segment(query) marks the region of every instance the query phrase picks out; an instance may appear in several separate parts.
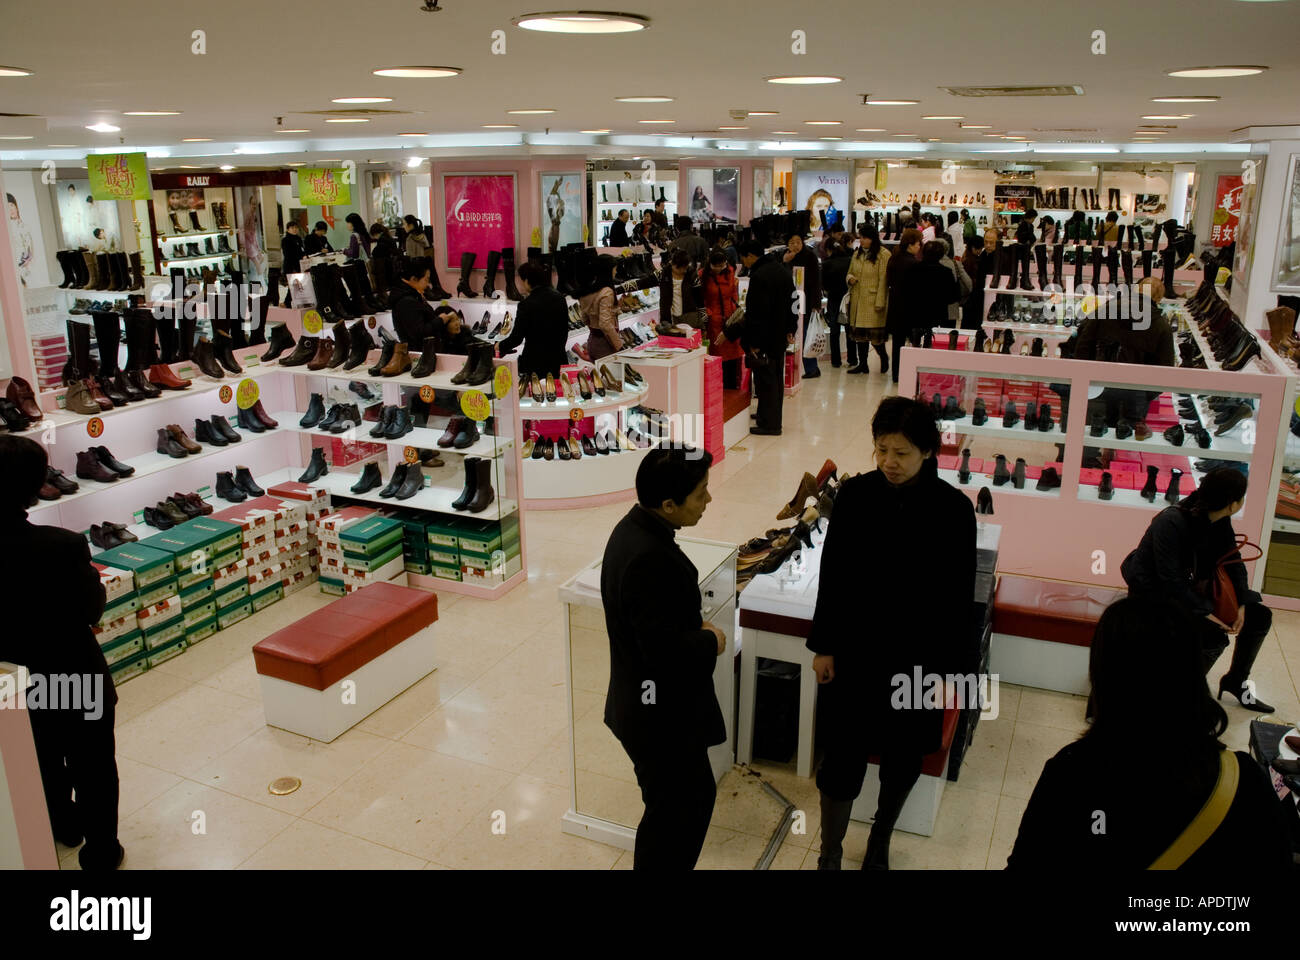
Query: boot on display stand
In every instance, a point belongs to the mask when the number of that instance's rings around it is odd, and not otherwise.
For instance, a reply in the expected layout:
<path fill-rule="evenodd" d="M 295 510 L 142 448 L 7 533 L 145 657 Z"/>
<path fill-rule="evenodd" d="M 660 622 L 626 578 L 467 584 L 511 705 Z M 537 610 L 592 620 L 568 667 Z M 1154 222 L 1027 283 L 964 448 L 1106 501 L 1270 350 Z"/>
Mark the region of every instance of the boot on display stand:
<path fill-rule="evenodd" d="M 462 254 L 461 261 L 461 272 L 456 289 L 456 296 L 463 296 L 469 298 L 473 298 L 477 296 L 470 285 L 471 278 L 475 257 L 474 253 L 467 252 Z"/>
<path fill-rule="evenodd" d="M 347 326 L 345 321 L 341 320 L 332 328 L 333 337 L 332 342 L 333 346 L 331 356 L 327 366 L 331 368 L 339 367 L 349 358 L 351 351 L 351 345 Z"/>
<path fill-rule="evenodd" d="M 193 350 L 193 360 L 203 374 L 214 379 L 224 379 L 224 373 L 216 358 L 213 344 L 205 337 L 200 337 Z"/>
<path fill-rule="evenodd" d="M 366 370 L 369 376 L 379 376 L 381 371 L 391 360 L 394 354 L 397 340 L 383 327 L 379 328 L 381 353 L 377 363 Z"/>
<path fill-rule="evenodd" d="M 231 331 L 234 322 L 229 319 L 224 320 L 212 320 L 213 326 L 214 340 L 212 344 L 212 350 L 213 356 L 224 369 L 232 374 L 240 375 L 243 371 L 235 359 L 233 352 L 234 344 Z"/>
<path fill-rule="evenodd" d="M 507 300 L 518 301 L 522 299 L 516 287 L 515 282 L 517 267 L 514 257 L 514 247 L 501 249 L 501 267 L 503 274 L 503 282 Z"/>
<path fill-rule="evenodd" d="M 477 466 L 481 458 L 475 457 L 466 457 L 464 462 L 465 470 L 465 485 L 460 495 L 451 505 L 454 510 L 464 510 L 476 495 L 478 477 Z"/>
<path fill-rule="evenodd" d="M 1104 251 L 1102 245 L 1093 245 L 1091 249 L 1092 281 L 1092 285 L 1094 289 L 1099 288 L 1101 283 L 1101 276 L 1104 257 Z"/>
<path fill-rule="evenodd" d="M 178 234 L 186 232 L 181 225 L 176 212 L 171 212 L 169 215 L 175 232 Z"/>
<path fill-rule="evenodd" d="M 202 231 L 203 228 L 199 221 L 198 214 L 196 210 L 190 210 L 189 213 L 190 220 L 194 231 Z"/>
<path fill-rule="evenodd" d="M 284 351 L 294 347 L 295 343 L 292 335 L 284 324 L 278 324 L 272 327 L 268 348 L 260 357 L 261 363 L 269 363 L 275 361 Z"/>
<path fill-rule="evenodd" d="M 1047 246 L 1041 243 L 1035 245 L 1034 249 L 1037 268 L 1039 288 L 1041 290 L 1045 289 L 1049 284 Z"/>
<path fill-rule="evenodd" d="M 501 258 L 500 251 L 488 251 L 484 282 L 479 294 L 480 297 L 492 297 L 495 287 L 496 274 Z"/>
<path fill-rule="evenodd" d="M 1053 248 L 1052 259 L 1052 283 L 1059 287 L 1063 288 L 1064 244 L 1056 243 Z"/>
<path fill-rule="evenodd" d="M 1147 474 L 1146 482 L 1139 495 L 1150 502 L 1154 501 L 1158 492 L 1156 482 L 1159 468 L 1155 465 L 1146 466 Z"/>
<path fill-rule="evenodd" d="M 365 362 L 371 350 L 375 349 L 376 345 L 366 326 L 366 321 L 361 320 L 348 331 L 347 336 L 350 345 L 347 359 L 343 366 L 343 370 L 352 370 Z"/>
<path fill-rule="evenodd" d="M 324 458 L 323 447 L 313 447 L 310 462 L 303 474 L 298 479 L 299 483 L 310 483 L 329 473 L 329 468 Z"/>

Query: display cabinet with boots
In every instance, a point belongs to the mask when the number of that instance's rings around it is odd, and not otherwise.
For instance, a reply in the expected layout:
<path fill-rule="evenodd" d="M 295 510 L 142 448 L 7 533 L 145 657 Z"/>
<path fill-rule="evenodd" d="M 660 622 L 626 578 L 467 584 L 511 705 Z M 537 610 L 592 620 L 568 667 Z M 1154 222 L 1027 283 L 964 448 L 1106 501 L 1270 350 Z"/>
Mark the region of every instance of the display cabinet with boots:
<path fill-rule="evenodd" d="M 479 296 L 472 288 L 470 284 L 475 257 L 474 253 L 467 252 L 462 254 L 460 268 L 461 272 L 456 288 L 456 295 L 471 298 Z"/>
<path fill-rule="evenodd" d="M 348 356 L 342 366 L 343 370 L 351 370 L 363 364 L 368 358 L 369 354 L 376 346 L 363 320 L 354 325 L 347 333 L 349 344 Z"/>
<path fill-rule="evenodd" d="M 351 349 L 349 332 L 345 322 L 341 320 L 332 328 L 332 351 L 327 367 L 332 368 L 340 367 L 348 359 Z"/>
<path fill-rule="evenodd" d="M 480 297 L 492 297 L 495 287 L 496 276 L 501 257 L 500 251 L 488 251 L 484 282 L 479 294 Z"/>

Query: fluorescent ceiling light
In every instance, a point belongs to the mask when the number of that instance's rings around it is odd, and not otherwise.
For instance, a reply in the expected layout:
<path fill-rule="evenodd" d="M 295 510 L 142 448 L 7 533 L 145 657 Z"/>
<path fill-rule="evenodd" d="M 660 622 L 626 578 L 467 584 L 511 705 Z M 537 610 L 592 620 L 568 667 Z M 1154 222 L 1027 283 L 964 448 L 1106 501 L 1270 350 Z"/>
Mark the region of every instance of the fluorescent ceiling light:
<path fill-rule="evenodd" d="M 1143 115 L 1141 119 L 1150 120 L 1172 120 L 1187 119 L 1193 117 L 1194 115 L 1187 114 L 1183 115 Z"/>
<path fill-rule="evenodd" d="M 556 113 L 554 109 L 544 108 L 530 108 L 528 109 L 521 109 L 507 110 L 506 113 L 510 115 L 543 115 Z"/>
<path fill-rule="evenodd" d="M 556 11 L 526 14 L 511 21 L 519 28 L 542 32 L 577 34 L 606 34 L 635 32 L 645 29 L 650 23 L 648 18 L 630 13 L 595 11 Z"/>
<path fill-rule="evenodd" d="M 0 135 L 0 140 L 12 141 L 27 140 L 34 139 L 34 135 Z"/>
<path fill-rule="evenodd" d="M 842 137 L 831 136 L 819 137 L 819 139 L 825 141 L 839 141 L 844 139 Z"/>
<path fill-rule="evenodd" d="M 181 142 L 211 142 L 211 138 L 183 138 Z"/>
<path fill-rule="evenodd" d="M 913 133 L 895 133 L 891 136 L 898 137 L 914 137 L 917 135 Z"/>
<path fill-rule="evenodd" d="M 867 100 L 866 105 L 883 106 L 891 106 L 914 105 L 919 104 L 919 100 L 906 100 L 902 99 L 896 100 L 879 99 L 875 100 Z"/>
<path fill-rule="evenodd" d="M 922 120 L 960 120 L 964 119 L 964 116 L 954 115 L 930 115 L 921 117 Z"/>
<path fill-rule="evenodd" d="M 292 167 L 300 166 L 304 166 L 306 162 L 302 161 L 298 161 L 294 162 L 289 162 L 285 165 Z"/>
<path fill-rule="evenodd" d="M 1216 102 L 1222 98 L 1218 96 L 1176 96 L 1174 97 L 1157 97 L 1151 98 L 1152 102 L 1169 103 L 1187 103 Z"/>
<path fill-rule="evenodd" d="M 1207 66 L 1181 69 L 1167 72 L 1167 76 L 1189 78 L 1220 78 L 1237 77 L 1260 74 L 1269 68 L 1262 66 Z"/>
<path fill-rule="evenodd" d="M 587 134 L 607 134 L 611 132 L 611 128 L 603 128 L 599 129 L 588 129 L 579 131 L 580 133 Z"/>
<path fill-rule="evenodd" d="M 979 124 L 966 124 L 964 123 L 960 125 L 961 129 L 991 129 L 993 125 Z"/>
<path fill-rule="evenodd" d="M 331 118 L 324 121 L 327 123 L 341 124 L 346 123 L 362 123 L 369 122 L 369 119 L 365 118 Z"/>
<path fill-rule="evenodd" d="M 812 120 L 810 121 L 804 121 L 805 124 L 810 125 L 841 125 L 842 121 L 828 120 Z"/>
<path fill-rule="evenodd" d="M 796 131 L 772 131 L 776 135 L 798 135 Z"/>
<path fill-rule="evenodd" d="M 107 133 L 120 132 L 120 127 L 115 126 L 104 122 L 100 122 L 95 124 L 86 126 L 85 128 L 92 131 L 102 133 Z"/>
<path fill-rule="evenodd" d="M 488 129 L 514 129 L 519 126 L 516 124 L 483 124 L 481 128 Z"/>
<path fill-rule="evenodd" d="M 360 104 L 383 103 L 392 102 L 392 98 L 384 97 L 345 97 L 343 98 L 334 98 L 331 102 L 338 104 Z"/>
<path fill-rule="evenodd" d="M 152 117 L 171 116 L 180 115 L 181 111 L 125 111 L 124 116 Z"/>
<path fill-rule="evenodd" d="M 748 111 L 748 116 L 772 116 L 779 115 L 779 111 Z"/>
<path fill-rule="evenodd" d="M 1087 154 L 1112 154 L 1120 152 L 1118 148 L 1081 145 L 1065 145 L 1061 146 L 1041 146 L 1032 148 L 1036 153 L 1053 154 L 1068 154 L 1072 153 Z"/>
<path fill-rule="evenodd" d="M 276 129 L 274 132 L 278 134 L 297 134 L 310 132 L 310 130 L 305 128 L 296 128 L 292 129 Z"/>
<path fill-rule="evenodd" d="M 809 75 L 811 76 L 778 76 L 765 78 L 767 82 L 775 84 L 794 85 L 807 85 L 839 83 L 843 81 L 843 77 L 821 76 Z"/>
<path fill-rule="evenodd" d="M 72 148 L 77 145 L 71 144 L 49 144 L 48 146 L 51 148 Z"/>
<path fill-rule="evenodd" d="M 222 165 L 218 168 L 222 171 L 232 171 L 236 169 L 236 167 L 232 165 Z"/>
<path fill-rule="evenodd" d="M 0 77 L 23 77 L 32 75 L 32 71 L 17 67 L 11 66 L 0 66 Z"/>
<path fill-rule="evenodd" d="M 724 131 L 730 131 L 745 130 L 750 129 L 746 126 L 720 126 L 717 130 Z"/>
<path fill-rule="evenodd" d="M 614 98 L 617 102 L 630 103 L 655 103 L 672 102 L 675 98 L 664 96 L 628 96 Z"/>
<path fill-rule="evenodd" d="M 377 69 L 371 72 L 377 76 L 400 78 L 439 78 L 459 75 L 462 71 L 460 67 L 437 66 L 403 66 Z"/>
<path fill-rule="evenodd" d="M 419 137 L 431 135 L 426 132 L 406 132 L 404 133 L 399 133 L 398 136 L 401 137 Z"/>
<path fill-rule="evenodd" d="M 644 119 L 636 122 L 643 124 L 671 124 L 677 121 L 670 119 Z"/>
<path fill-rule="evenodd" d="M 886 128 L 856 128 L 856 132 L 870 132 L 875 133 L 882 132 L 886 132 Z"/>
<path fill-rule="evenodd" d="M 422 157 L 410 157 L 407 162 L 407 168 L 413 168 L 418 167 L 425 162 L 426 158 Z"/>

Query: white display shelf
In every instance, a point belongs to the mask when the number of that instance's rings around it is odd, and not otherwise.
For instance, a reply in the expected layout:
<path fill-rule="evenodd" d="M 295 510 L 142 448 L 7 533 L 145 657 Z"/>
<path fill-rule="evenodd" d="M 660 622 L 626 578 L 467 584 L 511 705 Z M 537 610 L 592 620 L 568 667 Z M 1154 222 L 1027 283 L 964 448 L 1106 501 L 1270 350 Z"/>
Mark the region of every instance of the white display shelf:
<path fill-rule="evenodd" d="M 1216 359 L 1208 341 L 1201 332 L 1195 319 L 1180 307 L 1179 312 L 1186 318 L 1186 330 L 1192 335 L 1204 358 L 1208 369 L 1213 370 L 1223 370 L 1222 364 Z M 1242 370 L 1254 373 L 1271 373 L 1266 363 L 1260 355 L 1251 359 Z"/>
<path fill-rule="evenodd" d="M 653 200 L 597 201 L 597 207 L 633 207 L 641 205 L 647 205 L 652 206 L 660 201 L 658 197 Z M 665 207 L 676 207 L 676 201 L 672 199 L 664 198 Z M 596 221 L 599 223 L 611 223 L 614 221 Z"/>
<path fill-rule="evenodd" d="M 117 489 L 136 480 L 155 475 L 174 467 L 245 448 L 244 443 L 268 437 L 285 435 L 284 425 L 281 421 L 281 426 L 261 433 L 255 433 L 236 427 L 231 428 L 241 435 L 242 440 L 219 447 L 201 443 L 202 451 L 182 458 L 175 458 L 152 451 L 120 461 L 135 468 L 135 473 L 112 482 L 101 482 L 79 478 L 75 474 L 75 468 L 64 472 L 69 477 L 81 486 L 77 492 L 65 495 L 54 501 L 41 501 L 27 512 L 33 513 L 52 507 L 57 507 L 93 494 Z M 99 445 L 91 442 L 87 446 Z"/>
<path fill-rule="evenodd" d="M 1272 529 L 1276 532 L 1296 533 L 1300 534 L 1300 521 L 1290 520 L 1278 517 L 1274 517 L 1272 521 Z"/>
<path fill-rule="evenodd" d="M 159 243 L 190 241 L 211 236 L 232 235 L 236 232 L 232 229 L 220 230 L 215 230 L 194 231 L 186 233 L 168 234 L 160 234 L 156 238 Z"/>
<path fill-rule="evenodd" d="M 602 398 L 594 394 L 591 400 L 584 400 L 580 397 L 575 400 L 560 397 L 553 403 L 536 404 L 530 397 L 519 401 L 521 418 L 546 420 L 563 419 L 570 419 L 570 412 L 579 407 L 585 417 L 601 412 L 636 405 L 642 402 L 648 392 L 648 386 L 641 388 L 630 388 L 624 380 L 624 390 L 620 392 L 610 391 L 607 387 L 607 396 Z M 621 355 L 612 355 L 599 362 L 618 361 Z"/>
<path fill-rule="evenodd" d="M 1144 441 L 1138 441 L 1132 438 L 1121 440 L 1115 438 L 1113 427 L 1108 429 L 1104 437 L 1092 437 L 1089 429 L 1085 430 L 1084 441 L 1087 446 L 1094 447 L 1186 456 L 1196 459 L 1217 459 L 1227 461 L 1252 461 L 1253 449 L 1245 447 L 1240 441 L 1226 436 L 1212 439 L 1211 447 L 1202 449 L 1188 433 L 1182 446 L 1177 446 L 1166 441 L 1160 433 L 1153 431 L 1151 437 Z M 1218 444 L 1226 442 L 1234 444 L 1235 450 Z"/>
<path fill-rule="evenodd" d="M 1045 491 L 1036 490 L 1037 479 L 1026 478 L 1023 489 L 1016 489 L 1010 480 L 1001 486 L 995 487 L 992 482 L 992 473 L 984 474 L 972 472 L 968 483 L 962 484 L 958 483 L 958 470 L 938 469 L 939 477 L 958 489 L 988 486 L 995 500 L 1001 494 L 1011 494 L 1019 496 L 1030 496 L 1039 498 L 1060 499 L 1061 487 Z M 1008 471 L 1014 471 L 1014 459 L 1008 461 Z"/>
<path fill-rule="evenodd" d="M 471 390 L 478 390 L 488 394 L 490 400 L 493 389 L 493 380 L 476 385 L 462 384 L 452 384 L 451 379 L 457 371 L 449 370 L 437 371 L 425 377 L 415 378 L 408 373 L 393 377 L 371 376 L 367 373 L 369 363 L 364 363 L 351 371 L 343 370 L 342 367 L 317 370 L 308 370 L 306 365 L 282 368 L 288 372 L 310 377 L 315 376 L 379 385 L 388 384 L 405 387 L 416 387 L 429 386 L 435 389 L 459 392 Z M 417 363 L 419 354 L 412 354 Z"/>
<path fill-rule="evenodd" d="M 656 324 L 659 317 L 659 309 L 657 305 L 635 313 L 629 314 L 621 314 L 618 320 L 618 326 L 620 330 L 626 329 L 641 323 Z M 582 343 L 591 332 L 590 328 L 585 327 L 571 331 L 566 342 L 566 350 L 572 350 L 575 345 Z"/>
<path fill-rule="evenodd" d="M 981 324 L 989 330 L 1009 329 L 1014 333 L 1047 337 L 1055 336 L 1068 338 L 1076 333 L 1077 327 L 1045 323 L 1041 324 L 1029 323 L 992 321 L 985 319 Z M 936 349 L 946 349 L 946 341 L 952 327 L 934 328 L 933 335 Z M 976 334 L 975 329 L 963 328 L 956 328 L 959 335 L 973 339 Z"/>
<path fill-rule="evenodd" d="M 1091 296 L 1095 296 L 1095 291 L 1087 294 L 1062 290 L 1047 290 L 1037 287 L 1030 289 L 1019 287 L 1000 286 L 996 287 L 987 284 L 983 292 L 1019 296 L 1027 298 L 1041 298 L 1058 296 L 1064 299 L 1081 299 Z M 1010 283 L 1010 276 L 999 278 L 999 284 L 1004 282 Z M 1036 267 L 1032 267 L 1032 272 L 1036 275 Z M 1066 274 L 1063 270 L 1063 279 Z M 1033 282 L 1037 283 L 1036 278 Z"/>
<path fill-rule="evenodd" d="M 1102 501 L 1096 496 L 1097 487 L 1092 485 L 1080 485 L 1078 492 L 1079 499 L 1085 501 L 1091 500 L 1101 503 L 1116 504 L 1122 506 L 1141 508 L 1158 512 L 1171 505 L 1164 500 L 1165 492 L 1158 492 L 1153 502 L 1147 500 L 1140 495 L 1140 490 L 1115 487 L 1113 493 L 1113 498 L 1108 501 Z M 1191 490 L 1190 489 L 1180 486 L 1181 494 L 1184 499 Z M 1167 481 L 1167 470 L 1162 470 Z"/>
<path fill-rule="evenodd" d="M 498 457 L 513 446 L 513 438 L 484 435 L 470 447 L 459 449 L 438 446 L 438 442 L 445 430 L 445 426 L 437 428 L 413 428 L 411 432 L 397 439 L 371 437 L 368 432 L 376 425 L 372 422 L 363 422 L 361 427 L 341 433 L 334 433 L 316 428 L 307 428 L 297 425 L 304 413 L 300 411 L 280 411 L 270 415 L 281 424 L 278 429 L 325 438 L 335 437 L 352 442 L 366 442 L 394 446 L 436 450 L 441 452 L 491 459 Z"/>
<path fill-rule="evenodd" d="M 208 255 L 180 257 L 175 258 L 167 257 L 163 258 L 164 268 L 174 264 L 195 263 L 217 261 L 231 258 L 237 255 L 234 251 Z"/>
<path fill-rule="evenodd" d="M 44 419 L 29 430 L 28 434 L 35 434 L 50 428 L 59 429 L 71 426 L 84 426 L 92 418 L 106 418 L 147 408 L 157 408 L 169 402 L 219 390 L 223 386 L 230 386 L 233 391 L 242 379 L 281 372 L 273 367 L 247 369 L 242 375 L 231 374 L 220 380 L 213 379 L 201 374 L 188 382 L 192 385 L 183 391 L 164 390 L 162 396 L 133 402 L 94 414 L 80 414 L 61 410 L 56 413 L 45 413 Z M 182 361 L 170 365 L 174 371 L 193 366 L 192 361 Z M 61 386 L 51 391 L 56 395 L 66 392 L 66 387 Z M 193 367 L 193 372 L 198 373 L 197 367 Z"/>
<path fill-rule="evenodd" d="M 1001 417 L 990 417 L 986 423 L 978 426 L 973 425 L 970 415 L 957 420 L 940 420 L 940 433 L 944 434 L 950 431 L 966 435 L 1025 441 L 1037 441 L 1055 443 L 1063 442 L 1065 433 L 1060 430 L 1059 421 L 1059 411 L 1054 408 L 1052 412 L 1054 423 L 1050 431 L 1029 430 L 1024 427 L 1023 412 L 1023 405 L 1016 404 L 1022 418 L 1015 426 L 1005 427 L 1001 425 Z"/>
<path fill-rule="evenodd" d="M 312 481 L 311 485 L 323 488 L 333 496 L 344 497 L 377 504 L 421 510 L 455 516 L 465 516 L 486 520 L 498 521 L 517 512 L 519 506 L 517 501 L 496 497 L 486 509 L 477 513 L 453 509 L 451 503 L 461 495 L 462 487 L 427 486 L 406 501 L 380 497 L 378 493 L 389 482 L 391 471 L 383 473 L 383 483 L 373 490 L 363 494 L 352 493 L 350 488 L 358 482 L 361 474 L 332 471 Z M 258 479 L 258 485 L 266 489 L 278 484 L 297 480 L 306 468 L 285 468 Z"/>

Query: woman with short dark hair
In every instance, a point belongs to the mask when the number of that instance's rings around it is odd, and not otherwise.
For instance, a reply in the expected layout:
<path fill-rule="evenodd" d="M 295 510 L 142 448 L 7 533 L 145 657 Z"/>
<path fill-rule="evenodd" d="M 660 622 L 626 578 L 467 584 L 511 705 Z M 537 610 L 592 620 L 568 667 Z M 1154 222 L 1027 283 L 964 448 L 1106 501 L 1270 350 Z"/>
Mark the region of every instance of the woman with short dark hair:
<path fill-rule="evenodd" d="M 910 398 L 894 396 L 882 400 L 871 423 L 877 469 L 845 480 L 835 498 L 834 517 L 823 543 L 816 608 L 806 647 L 815 654 L 812 667 L 827 702 L 819 736 L 827 749 L 816 781 L 821 795 L 821 869 L 839 869 L 843 841 L 854 801 L 862 789 L 870 755 L 880 757 L 880 798 L 862 867 L 887 870 L 891 831 L 921 771 L 923 758 L 941 747 L 944 711 L 915 690 L 898 706 L 899 677 L 910 685 L 916 675 L 970 673 L 978 671 L 978 639 L 969 613 L 975 589 L 976 523 L 971 499 L 939 477 L 936 458 L 941 440 L 931 408 Z M 935 600 L 936 579 L 923 572 L 934 569 L 935 557 L 942 557 L 942 601 Z M 884 599 L 865 616 L 862 602 L 865 592 Z"/>
<path fill-rule="evenodd" d="M 1224 710 L 1210 698 L 1197 650 L 1186 641 L 1196 628 L 1182 605 L 1132 594 L 1108 606 L 1100 618 L 1090 647 L 1091 727 L 1047 761 L 1025 809 L 1007 869 L 1114 875 L 1124 870 L 1183 869 L 1258 879 L 1261 871 L 1282 872 L 1291 867 L 1290 842 L 1281 807 L 1267 775 L 1246 752 L 1229 752 L 1220 741 L 1229 724 Z M 1134 733 L 1150 726 L 1152 716 L 1179 718 L 1163 729 L 1156 756 Z M 1188 827 L 1204 817 L 1202 835 Z"/>
<path fill-rule="evenodd" d="M 358 213 L 351 213 L 345 219 L 351 228 L 351 232 L 348 246 L 345 251 L 348 259 L 360 259 L 363 251 L 366 258 L 370 258 L 371 244 L 369 230 Z"/>
<path fill-rule="evenodd" d="M 560 377 L 560 369 L 566 362 L 569 313 L 566 299 L 551 286 L 550 270 L 526 260 L 517 267 L 518 288 L 523 298 L 518 304 L 513 331 L 500 344 L 500 356 L 504 356 L 523 345 L 518 364 L 520 380 L 529 375 Z"/>

